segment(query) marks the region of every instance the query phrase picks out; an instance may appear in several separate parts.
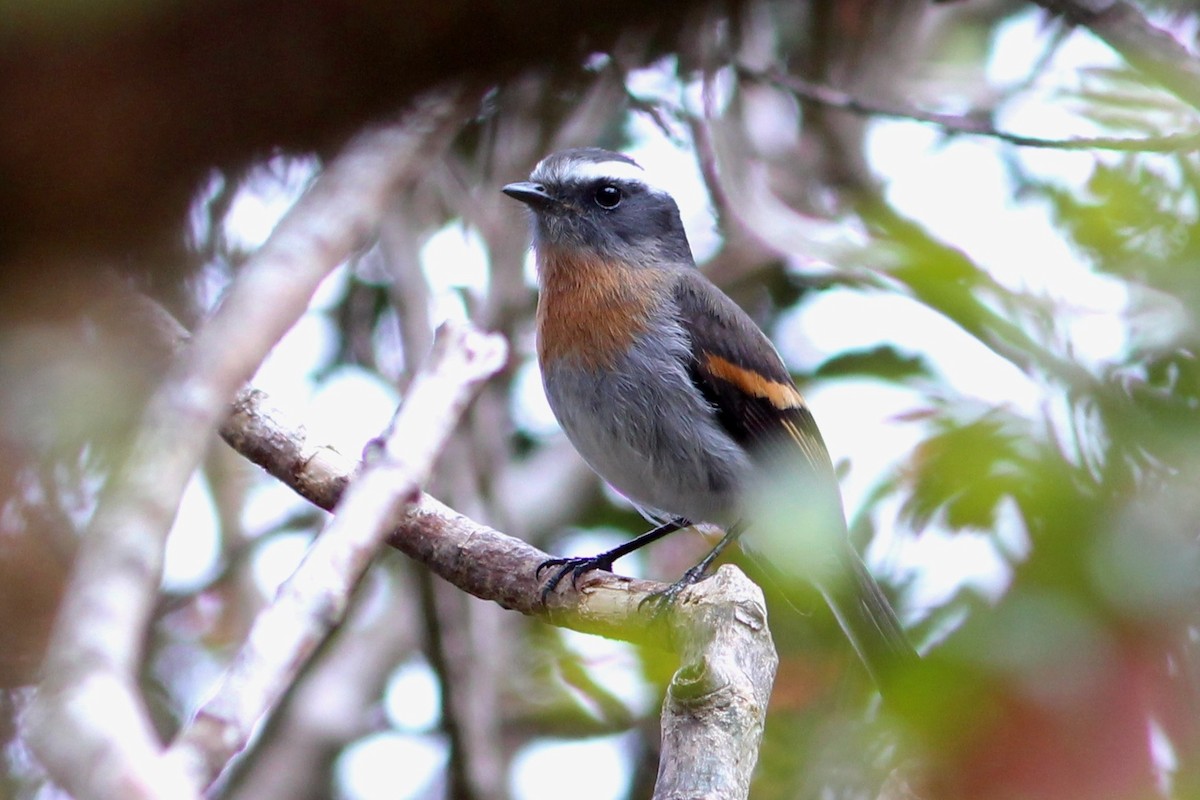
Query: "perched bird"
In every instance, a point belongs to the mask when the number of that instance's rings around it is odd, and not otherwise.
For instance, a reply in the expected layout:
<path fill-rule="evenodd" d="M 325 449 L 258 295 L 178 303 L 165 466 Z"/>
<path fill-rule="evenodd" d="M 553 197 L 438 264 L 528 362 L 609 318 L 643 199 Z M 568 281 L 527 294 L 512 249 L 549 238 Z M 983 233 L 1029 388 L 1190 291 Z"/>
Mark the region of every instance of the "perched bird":
<path fill-rule="evenodd" d="M 573 580 L 590 569 L 611 569 L 614 560 L 677 529 L 702 522 L 723 526 L 728 532 L 714 550 L 666 593 L 668 600 L 683 586 L 700 579 L 721 550 L 764 516 L 758 487 L 784 479 L 801 493 L 805 522 L 833 528 L 807 577 L 816 584 L 873 677 L 890 662 L 915 657 L 893 608 L 848 541 L 839 490 L 830 457 L 810 412 L 773 345 L 746 313 L 697 270 L 675 201 L 632 158 L 598 147 L 557 152 L 538 163 L 528 181 L 503 186 L 503 192 L 530 207 L 540 295 L 537 311 L 537 349 L 547 400 L 567 436 L 592 469 L 660 525 L 642 536 L 593 558 L 553 559 L 542 567 L 557 567 L 544 589 L 548 593 L 569 573 Z"/>

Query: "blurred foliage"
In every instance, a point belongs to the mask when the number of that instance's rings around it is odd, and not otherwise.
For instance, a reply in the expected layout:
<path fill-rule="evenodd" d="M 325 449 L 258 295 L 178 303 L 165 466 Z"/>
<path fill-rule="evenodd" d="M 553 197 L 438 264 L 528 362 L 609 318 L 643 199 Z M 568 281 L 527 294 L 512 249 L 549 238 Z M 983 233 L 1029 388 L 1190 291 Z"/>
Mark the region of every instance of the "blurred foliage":
<path fill-rule="evenodd" d="M 1200 500 L 1200 371 L 1196 309 L 1200 307 L 1200 169 L 1195 152 L 1091 152 L 1081 181 L 1048 177 L 1002 143 L 990 154 L 1009 171 L 1012 207 L 1040 210 L 1087 270 L 1114 282 L 1128 299 L 1120 313 L 1123 346 L 1100 361 L 1080 353 L 1074 298 L 1029 290 L 890 202 L 866 155 L 868 116 L 833 111 L 732 70 L 768 64 L 861 96 L 925 98 L 987 116 L 1044 82 L 1056 86 L 1053 97 L 1104 136 L 1154 136 L 1197 129 L 1196 114 L 1120 64 L 1059 75 L 1053 55 L 1074 33 L 1038 18 L 1046 51 L 1022 82 L 993 86 L 987 65 L 1000 30 L 1031 11 L 1001 3 L 929 5 L 877 2 L 752 3 L 735 21 L 705 16 L 681 36 L 678 56 L 647 68 L 636 36 L 614 53 L 589 55 L 576 71 L 532 76 L 499 87 L 429 182 L 396 202 L 395 215 L 313 316 L 336 335 L 307 376 L 318 386 L 347 364 L 401 387 L 428 346 L 428 323 L 449 308 L 501 329 L 515 344 L 515 362 L 473 408 L 433 490 L 453 506 L 557 552 L 583 533 L 630 536 L 643 526 L 635 512 L 600 492 L 554 434 L 512 422 L 521 369 L 532 357 L 533 289 L 523 272 L 526 233 L 495 191 L 553 149 L 575 143 L 625 147 L 657 126 L 695 154 L 723 230 L 716 252 L 703 265 L 769 329 L 827 291 L 905 297 L 958 329 L 1038 387 L 1037 406 L 996 405 L 962 391 L 925 355 L 889 342 L 832 353 L 799 377 L 808 388 L 853 379 L 909 393 L 908 412 L 880 423 L 914 428 L 919 438 L 853 508 L 855 538 L 892 550 L 937 537 L 984 537 L 1007 572 L 996 593 L 962 581 L 932 606 L 911 604 L 922 578 L 881 559 L 881 575 L 927 654 L 882 705 L 815 596 L 811 608 L 771 607 L 771 624 L 783 657 L 752 797 L 759 799 L 872 797 L 898 764 L 906 769 L 920 797 L 1119 799 L 1200 796 Z M 290 797 L 347 797 L 333 777 L 337 758 L 368 732 L 437 733 L 457 755 L 442 778 L 412 796 L 504 797 L 508 764 L 531 742 L 635 730 L 630 797 L 642 797 L 653 774 L 658 699 L 675 666 L 661 655 L 587 646 L 558 630 L 428 589 L 413 597 L 413 566 L 388 561 L 395 574 L 356 624 L 377 631 L 401 616 L 443 632 L 391 642 L 382 667 L 346 677 L 370 712 L 350 726 L 279 716 L 223 797 L 266 796 L 253 771 L 274 769 L 273 748 L 309 756 Z M 100 294 L 85 288 L 62 296 L 87 312 L 11 322 L 0 332 L 0 456 L 0 596 L 6 618 L 0 655 L 6 685 L 25 683 L 48 626 L 54 588 L 100 482 L 164 356 L 131 348 L 144 324 L 117 304 L 88 305 Z M 321 524 L 287 501 L 274 500 L 268 522 L 249 523 L 262 481 L 222 452 L 205 465 L 219 519 L 221 558 L 212 578 L 164 600 L 145 684 L 161 728 L 168 732 L 204 691 L 266 598 L 252 572 L 272 541 Z M 183 318 L 202 312 L 245 256 L 224 228 L 237 191 L 263 192 L 270 169 L 220 178 L 198 195 L 189 243 L 202 267 L 172 291 L 192 298 Z M 458 221 L 479 233 L 492 265 L 487 286 L 436 290 L 419 253 L 434 232 Z M 415 732 L 382 718 L 387 675 L 420 650 L 443 686 L 439 719 Z M 0 796 L 33 797 L 43 780 L 9 730 L 23 702 L 17 689 L 0 696 L 6 763 Z M 700 538 L 681 535 L 620 566 L 673 578 L 705 548 Z M 45 573 L 40 593 L 21 588 L 32 563 Z M 1175 3 L 1173 17 L 1195 27 L 1194 10 Z M 553 502 L 540 501 L 531 484 L 557 487 Z M 303 723 L 313 726 L 305 749 L 294 744 Z"/>
<path fill-rule="evenodd" d="M 1095 272 L 1120 279 L 1129 293 L 1128 344 L 1112 364 L 1081 361 L 1055 325 L 1055 314 L 1069 312 L 1069 296 L 1047 307 L 1042 299 L 1004 289 L 968 261 L 969 254 L 949 251 L 910 226 L 881 225 L 886 236 L 900 235 L 901 261 L 889 272 L 922 302 L 951 319 L 1045 386 L 1045 415 L 1030 418 L 1006 408 L 977 409 L 970 399 L 943 394 L 923 413 L 929 432 L 886 491 L 901 497 L 901 518 L 917 532 L 933 524 L 955 530 L 998 531 L 1010 503 L 1030 541 L 1028 555 L 1014 559 L 1014 578 L 998 605 L 981 608 L 964 596 L 966 623 L 931 653 L 896 703 L 897 716 L 916 729 L 944 768 L 931 790 L 950 797 L 1158 797 L 1167 784 L 1170 796 L 1189 797 L 1196 784 L 1195 718 L 1179 711 L 1196 705 L 1195 642 L 1200 584 L 1194 510 L 1197 420 L 1194 298 L 1199 282 L 1193 232 L 1198 202 L 1194 153 L 1097 157 L 1085 185 L 1076 189 L 1022 175 L 1023 201 L 1046 203 L 1060 233 Z M 1148 745 L 1146 730 L 1154 724 L 1164 727 L 1173 752 L 1165 783 Z M 1156 134 L 1163 130 L 1127 124 L 1145 116 L 1134 97 L 1103 100 L 1133 115 L 1096 114 L 1094 118 Z M 1115 88 L 1137 86 L 1122 69 L 1107 74 Z M 1148 325 L 1140 315 L 1157 314 Z"/>

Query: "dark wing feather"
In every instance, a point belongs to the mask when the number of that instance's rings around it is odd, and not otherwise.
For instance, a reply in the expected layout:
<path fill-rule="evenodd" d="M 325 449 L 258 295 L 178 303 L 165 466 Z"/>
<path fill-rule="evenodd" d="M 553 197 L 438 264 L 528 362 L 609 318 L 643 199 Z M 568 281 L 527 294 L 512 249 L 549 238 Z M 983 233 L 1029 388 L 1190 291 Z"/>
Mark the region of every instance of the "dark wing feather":
<path fill-rule="evenodd" d="M 712 405 L 723 428 L 768 469 L 797 463 L 807 474 L 796 477 L 816 490 L 810 502 L 829 503 L 827 519 L 836 519 L 843 527 L 836 537 L 835 559 L 842 579 L 820 589 L 867 668 L 881 686 L 892 666 L 917 658 L 890 603 L 846 538 L 840 493 L 830 457 L 812 416 L 775 348 L 746 314 L 696 270 L 681 271 L 674 289 L 681 322 L 690 338 L 692 360 L 688 368 L 693 382 Z M 782 576 L 768 564 L 760 564 L 787 593 L 787 584 L 794 576 Z"/>
<path fill-rule="evenodd" d="M 771 460 L 801 452 L 811 472 L 836 493 L 836 481 L 829 455 L 815 421 L 773 345 L 742 309 L 710 283 L 700 272 L 692 270 L 681 272 L 674 289 L 682 324 L 690 337 L 692 360 L 689 366 L 692 381 L 713 406 L 724 430 L 755 457 Z"/>

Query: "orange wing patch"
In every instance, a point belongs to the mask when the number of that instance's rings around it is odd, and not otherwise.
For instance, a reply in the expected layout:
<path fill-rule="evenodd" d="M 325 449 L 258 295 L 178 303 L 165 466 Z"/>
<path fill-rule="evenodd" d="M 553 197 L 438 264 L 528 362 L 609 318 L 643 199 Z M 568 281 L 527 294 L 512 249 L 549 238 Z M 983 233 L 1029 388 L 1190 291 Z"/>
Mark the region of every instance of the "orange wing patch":
<path fill-rule="evenodd" d="M 733 384 L 746 394 L 768 400 L 772 405 L 781 410 L 796 408 L 803 408 L 805 404 L 802 396 L 794 385 L 772 380 L 752 370 L 740 367 L 714 354 L 705 353 L 705 366 L 712 375 Z"/>

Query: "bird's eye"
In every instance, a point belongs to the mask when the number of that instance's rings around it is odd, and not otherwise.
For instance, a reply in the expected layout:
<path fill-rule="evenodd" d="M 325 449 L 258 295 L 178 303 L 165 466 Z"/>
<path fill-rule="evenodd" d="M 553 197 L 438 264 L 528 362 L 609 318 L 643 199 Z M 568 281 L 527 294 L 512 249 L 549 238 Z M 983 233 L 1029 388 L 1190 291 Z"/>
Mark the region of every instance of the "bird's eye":
<path fill-rule="evenodd" d="M 612 185 L 603 185 L 595 191 L 593 198 L 597 205 L 606 210 L 610 210 L 618 206 L 622 199 L 622 193 L 618 188 Z"/>

